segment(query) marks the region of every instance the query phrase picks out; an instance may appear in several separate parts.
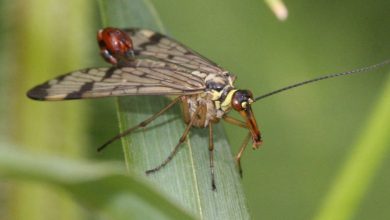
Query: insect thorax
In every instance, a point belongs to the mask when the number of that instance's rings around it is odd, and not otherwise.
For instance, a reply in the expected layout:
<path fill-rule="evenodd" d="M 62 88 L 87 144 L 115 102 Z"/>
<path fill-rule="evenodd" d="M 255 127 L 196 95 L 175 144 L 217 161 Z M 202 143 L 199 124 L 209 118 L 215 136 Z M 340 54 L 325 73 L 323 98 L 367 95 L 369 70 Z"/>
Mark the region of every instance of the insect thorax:
<path fill-rule="evenodd" d="M 196 127 L 207 127 L 210 122 L 214 122 L 215 123 L 227 113 L 231 110 L 231 103 L 232 95 L 236 90 L 233 85 L 234 77 L 226 72 L 222 74 L 208 74 L 205 78 L 206 89 L 204 93 L 188 96 L 182 97 L 183 105 L 183 109 L 184 119 L 186 123 L 188 123 L 197 109 L 200 108 L 200 110 L 194 121 L 193 126 Z"/>

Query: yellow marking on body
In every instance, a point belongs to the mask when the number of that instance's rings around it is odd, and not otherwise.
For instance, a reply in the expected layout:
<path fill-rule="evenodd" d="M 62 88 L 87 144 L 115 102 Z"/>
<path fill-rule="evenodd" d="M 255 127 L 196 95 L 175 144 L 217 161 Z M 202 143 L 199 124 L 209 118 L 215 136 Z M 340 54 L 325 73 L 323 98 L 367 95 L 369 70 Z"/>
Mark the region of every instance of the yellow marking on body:
<path fill-rule="evenodd" d="M 231 107 L 231 102 L 233 95 L 237 90 L 230 90 L 228 94 L 221 104 L 221 110 L 226 111 Z"/>
<path fill-rule="evenodd" d="M 219 92 L 215 90 L 212 90 L 211 93 L 212 96 L 211 99 L 212 100 L 214 101 L 219 99 L 221 97 L 222 93 L 222 92 L 223 91 Z"/>
<path fill-rule="evenodd" d="M 216 101 L 214 102 L 215 104 L 216 109 L 220 109 L 221 105 L 221 102 L 220 101 Z"/>

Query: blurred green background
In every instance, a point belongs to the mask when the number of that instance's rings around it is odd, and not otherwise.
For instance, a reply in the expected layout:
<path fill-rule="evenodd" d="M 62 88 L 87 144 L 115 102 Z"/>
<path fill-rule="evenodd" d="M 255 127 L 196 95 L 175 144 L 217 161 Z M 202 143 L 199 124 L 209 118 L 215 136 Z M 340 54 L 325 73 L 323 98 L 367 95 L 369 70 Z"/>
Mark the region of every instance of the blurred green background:
<path fill-rule="evenodd" d="M 264 2 L 259 0 L 214 0 L 188 1 L 168 0 L 162 1 L 152 0 L 154 5 L 170 35 L 229 70 L 238 76 L 237 87 L 251 89 L 256 96 L 286 85 L 328 73 L 344 71 L 382 61 L 390 57 L 390 2 L 385 0 L 311 1 L 307 0 L 285 1 L 289 11 L 288 21 L 278 21 Z M 95 147 L 118 130 L 114 99 L 43 103 L 28 100 L 24 94 L 29 88 L 50 78 L 75 69 L 104 65 L 99 56 L 94 34 L 101 25 L 96 1 L 58 0 L 26 0 L 22 1 L 0 1 L 0 133 L 0 144 L 5 142 L 23 146 L 23 151 L 48 154 L 69 158 L 89 158 L 97 160 L 123 160 L 121 149 L 118 143 L 102 154 L 95 154 Z M 389 77 L 388 67 L 371 73 L 333 80 L 307 86 L 268 98 L 254 105 L 254 110 L 264 136 L 264 146 L 258 151 L 247 150 L 243 157 L 244 175 L 243 184 L 253 219 L 312 219 L 317 216 L 337 176 L 358 143 L 360 137 L 367 132 L 366 126 L 373 117 L 373 110 L 380 100 Z M 0 219 L 87 219 L 91 217 L 88 211 L 74 203 L 64 192 L 29 182 L 24 183 L 1 179 L 0 186 L 0 214 Z M 387 151 L 380 159 L 379 169 L 371 173 L 374 177 L 353 215 L 353 219 L 388 219 L 390 215 L 388 207 L 390 197 L 390 155 Z M 229 140 L 236 152 L 246 133 L 243 129 L 225 125 Z M 390 134 L 383 142 L 389 144 Z M 364 161 L 369 165 L 377 161 Z"/>

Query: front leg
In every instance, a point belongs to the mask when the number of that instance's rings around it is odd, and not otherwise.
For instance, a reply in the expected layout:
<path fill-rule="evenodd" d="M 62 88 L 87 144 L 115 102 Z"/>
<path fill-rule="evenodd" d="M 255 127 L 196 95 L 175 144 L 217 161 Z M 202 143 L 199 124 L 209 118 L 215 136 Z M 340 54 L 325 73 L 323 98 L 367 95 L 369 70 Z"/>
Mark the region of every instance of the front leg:
<path fill-rule="evenodd" d="M 247 136 L 245 138 L 239 150 L 239 151 L 235 157 L 235 159 L 238 169 L 241 179 L 243 176 L 243 172 L 241 164 L 241 157 L 248 144 L 251 137 L 251 133 L 249 132 Z M 244 128 L 248 129 L 247 124 L 239 120 L 229 116 L 225 116 L 223 119 L 227 122 L 234 125 Z"/>
<path fill-rule="evenodd" d="M 235 158 L 237 166 L 238 166 L 239 173 L 241 178 L 243 177 L 243 172 L 241 164 L 241 157 L 243 153 L 243 152 L 248 144 L 249 141 L 251 137 L 251 133 L 249 132 L 247 136 L 245 138 L 240 148 L 240 149 Z"/>

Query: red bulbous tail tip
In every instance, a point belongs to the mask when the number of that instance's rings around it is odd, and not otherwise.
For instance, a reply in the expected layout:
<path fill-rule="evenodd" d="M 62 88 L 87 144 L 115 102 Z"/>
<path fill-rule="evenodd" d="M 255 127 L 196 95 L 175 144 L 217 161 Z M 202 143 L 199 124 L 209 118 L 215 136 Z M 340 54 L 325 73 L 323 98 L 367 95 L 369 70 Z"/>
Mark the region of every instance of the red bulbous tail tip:
<path fill-rule="evenodd" d="M 129 35 L 125 32 L 117 28 L 107 27 L 98 31 L 97 35 L 97 39 L 100 49 L 101 56 L 108 62 L 114 65 L 116 65 L 120 60 L 132 58 L 128 56 L 133 55 L 133 43 Z"/>

